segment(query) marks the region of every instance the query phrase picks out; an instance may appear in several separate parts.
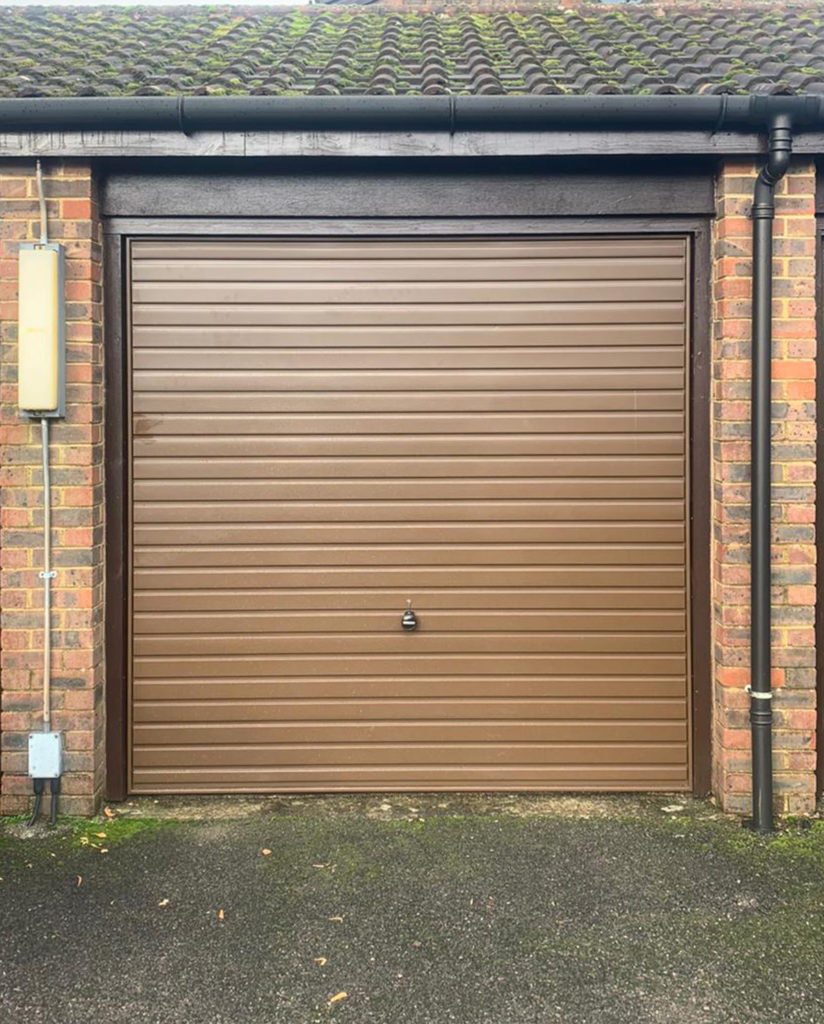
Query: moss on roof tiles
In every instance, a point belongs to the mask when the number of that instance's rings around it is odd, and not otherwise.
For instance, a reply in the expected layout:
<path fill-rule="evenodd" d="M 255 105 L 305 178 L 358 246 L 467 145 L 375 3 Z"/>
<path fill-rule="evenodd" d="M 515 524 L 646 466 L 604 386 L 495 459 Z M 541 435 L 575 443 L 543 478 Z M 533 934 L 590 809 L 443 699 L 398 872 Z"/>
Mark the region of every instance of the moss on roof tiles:
<path fill-rule="evenodd" d="M 221 94 L 307 94 L 319 91 L 353 94 L 380 91 L 414 95 L 425 91 L 525 93 L 555 91 L 578 93 L 723 90 L 741 93 L 824 81 L 824 18 L 819 7 L 806 3 L 724 5 L 724 1 L 676 6 L 643 5 L 621 8 L 580 4 L 574 11 L 553 6 L 392 8 L 368 7 L 249 8 L 227 7 L 112 8 L 80 6 L 73 8 L 0 8 L 0 36 L 5 40 L 0 60 L 0 96 L 47 95 Z M 76 58 L 78 36 L 89 59 L 79 65 Z"/>

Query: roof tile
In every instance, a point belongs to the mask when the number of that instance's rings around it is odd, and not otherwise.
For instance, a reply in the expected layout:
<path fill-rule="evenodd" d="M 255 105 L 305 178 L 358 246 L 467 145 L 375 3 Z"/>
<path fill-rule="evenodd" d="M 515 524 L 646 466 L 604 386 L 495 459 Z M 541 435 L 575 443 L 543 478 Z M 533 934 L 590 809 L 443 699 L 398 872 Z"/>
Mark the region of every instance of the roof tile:
<path fill-rule="evenodd" d="M 539 6 L 501 0 L 471 7 L 440 3 L 389 2 L 385 5 L 295 8 L 191 7 L 0 8 L 0 97 L 91 95 L 261 94 L 266 95 L 436 94 L 781 93 L 824 93 L 824 11 L 819 3 L 728 0 L 690 3 L 578 4 L 571 0 L 551 0 Z M 82 40 L 84 61 L 77 61 L 78 40 Z"/>

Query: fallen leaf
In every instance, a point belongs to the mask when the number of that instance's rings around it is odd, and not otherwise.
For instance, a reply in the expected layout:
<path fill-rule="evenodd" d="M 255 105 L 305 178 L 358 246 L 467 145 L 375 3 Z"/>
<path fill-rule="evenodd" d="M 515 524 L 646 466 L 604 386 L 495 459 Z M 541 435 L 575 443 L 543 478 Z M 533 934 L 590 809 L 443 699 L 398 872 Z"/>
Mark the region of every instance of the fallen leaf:
<path fill-rule="evenodd" d="M 668 805 L 661 808 L 662 811 L 668 813 L 674 813 L 685 809 L 685 805 L 679 805 L 675 804 L 673 805 Z"/>
<path fill-rule="evenodd" d="M 261 852 L 262 856 L 267 857 L 271 855 L 272 852 L 270 848 L 265 848 L 261 850 Z"/>
<path fill-rule="evenodd" d="M 159 900 L 158 906 L 160 907 L 164 907 L 168 905 L 169 905 L 170 901 L 168 898 L 165 898 L 160 901 Z"/>
<path fill-rule="evenodd" d="M 101 848 L 99 851 L 100 854 L 106 854 L 110 851 L 106 848 Z"/>
<path fill-rule="evenodd" d="M 103 810 L 105 816 L 110 819 L 114 818 L 114 814 L 107 805 Z"/>
<path fill-rule="evenodd" d="M 333 916 L 328 918 L 329 921 L 342 923 L 344 919 L 342 916 Z"/>
<path fill-rule="evenodd" d="M 83 881 L 83 877 L 79 875 L 78 875 L 76 879 L 76 886 L 79 887 L 82 885 Z"/>
<path fill-rule="evenodd" d="M 218 909 L 217 914 L 217 919 L 221 921 L 225 920 L 224 910 L 222 909 Z"/>
<path fill-rule="evenodd" d="M 392 808 L 391 804 L 385 803 L 380 805 L 380 810 L 383 811 L 390 811 Z"/>
<path fill-rule="evenodd" d="M 348 993 L 345 991 L 340 991 L 329 999 L 328 1004 L 332 1005 L 348 998 Z"/>
<path fill-rule="evenodd" d="M 99 833 L 95 833 L 95 837 L 98 838 L 102 839 L 107 838 L 107 834 L 104 832 L 97 832 Z"/>
<path fill-rule="evenodd" d="M 314 957 L 314 963 L 321 967 L 326 966 L 327 962 L 327 958 L 323 957 Z"/>

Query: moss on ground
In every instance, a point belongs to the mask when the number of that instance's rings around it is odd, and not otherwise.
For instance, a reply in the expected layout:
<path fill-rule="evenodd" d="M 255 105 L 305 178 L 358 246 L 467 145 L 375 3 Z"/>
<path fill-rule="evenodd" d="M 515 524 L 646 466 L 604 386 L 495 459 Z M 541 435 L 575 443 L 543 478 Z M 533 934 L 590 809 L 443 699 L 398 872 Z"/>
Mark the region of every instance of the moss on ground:
<path fill-rule="evenodd" d="M 175 824 L 174 820 L 143 817 L 86 818 L 62 815 L 55 826 L 50 826 L 42 820 L 32 829 L 27 826 L 28 816 L 17 815 L 0 818 L 0 849 L 25 848 L 26 855 L 30 858 L 41 852 L 48 855 L 58 846 L 63 849 L 69 847 L 75 849 L 86 848 L 97 852 L 138 837 L 151 834 L 162 828 L 167 828 Z"/>
<path fill-rule="evenodd" d="M 67 820 L 71 827 L 71 841 L 74 846 L 104 847 L 116 845 L 140 836 L 151 834 L 161 828 L 166 828 L 172 825 L 173 821 L 148 818 L 129 818 L 123 817 L 110 819 L 88 819 L 72 818 Z"/>

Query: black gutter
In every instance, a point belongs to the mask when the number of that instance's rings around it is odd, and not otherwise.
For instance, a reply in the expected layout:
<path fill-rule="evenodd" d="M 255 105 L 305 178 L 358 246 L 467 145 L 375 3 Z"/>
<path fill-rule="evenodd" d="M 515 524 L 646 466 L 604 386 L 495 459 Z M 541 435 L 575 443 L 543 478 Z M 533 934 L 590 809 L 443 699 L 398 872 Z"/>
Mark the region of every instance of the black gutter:
<path fill-rule="evenodd" d="M 795 130 L 824 129 L 824 96 L 622 96 L 416 96 L 386 97 L 359 95 L 343 97 L 310 96 L 288 97 L 248 96 L 88 97 L 0 99 L 0 131 L 24 132 L 53 130 L 178 131 L 231 130 L 307 131 L 332 130 L 375 131 L 534 131 L 560 129 L 669 130 L 764 130 L 775 117 L 790 117 Z"/>
<path fill-rule="evenodd" d="M 750 711 L 752 747 L 753 801 L 753 828 L 760 832 L 772 831 L 772 715 L 771 664 L 771 393 L 773 225 L 775 206 L 775 186 L 788 170 L 792 147 L 792 128 L 788 117 L 778 116 L 770 126 L 768 159 L 757 178 L 752 209 L 753 235 L 751 470 L 751 662 Z"/>

